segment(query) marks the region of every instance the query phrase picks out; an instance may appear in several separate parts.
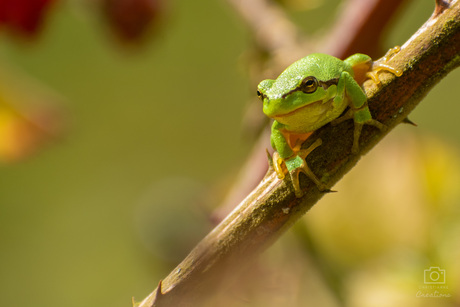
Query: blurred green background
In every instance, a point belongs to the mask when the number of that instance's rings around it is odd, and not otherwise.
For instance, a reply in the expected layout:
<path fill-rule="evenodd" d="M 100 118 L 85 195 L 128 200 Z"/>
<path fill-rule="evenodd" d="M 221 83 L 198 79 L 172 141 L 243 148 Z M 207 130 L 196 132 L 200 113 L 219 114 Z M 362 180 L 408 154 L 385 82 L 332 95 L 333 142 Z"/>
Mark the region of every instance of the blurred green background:
<path fill-rule="evenodd" d="M 36 44 L 19 42 L 4 35 L 0 36 L 0 60 L 16 66 L 64 97 L 70 127 L 63 138 L 26 160 L 0 167 L 0 306 L 130 306 L 132 296 L 143 299 L 210 228 L 203 203 L 217 205 L 223 191 L 249 152 L 252 143 L 243 137 L 242 118 L 254 89 L 249 88 L 242 55 L 252 43 L 250 35 L 241 21 L 224 1 L 202 0 L 198 6 L 194 1 L 177 0 L 170 5 L 166 22 L 155 38 L 145 47 L 136 51 L 123 49 L 112 40 L 96 14 L 75 2 L 59 3 L 50 14 L 45 31 Z M 367 235 L 360 239 L 340 238 L 347 246 L 339 248 L 332 238 L 364 232 L 352 221 L 356 219 L 383 223 L 388 229 L 394 219 L 403 228 L 416 220 L 418 226 L 411 230 L 401 229 L 394 236 L 405 233 L 407 238 L 396 242 L 397 247 L 431 236 L 431 245 L 415 245 L 396 262 L 404 259 L 413 264 L 410 255 L 435 254 L 442 247 L 452 257 L 459 256 L 460 228 L 448 228 L 459 222 L 458 189 L 460 130 L 457 118 L 460 108 L 455 92 L 460 80 L 458 69 L 440 83 L 410 116 L 420 127 L 401 126 L 363 161 L 367 168 L 359 166 L 337 188 L 340 192 L 325 198 L 325 204 L 319 203 L 302 222 L 317 239 L 319 252 L 342 272 L 364 263 L 370 267 L 348 284 L 382 280 L 367 261 L 394 249 L 393 241 L 373 223 L 358 225 L 365 227 Z M 413 2 L 398 15 L 386 38 L 385 47 L 400 45 L 431 15 L 434 4 L 427 0 Z M 334 20 L 337 1 L 328 1 L 313 11 L 292 14 L 306 29 L 321 28 Z M 289 260 L 300 243 L 292 243 L 296 230 L 277 243 L 267 254 L 267 266 L 273 265 L 270 258 Z M 396 173 L 411 164 L 406 177 L 398 172 L 397 177 L 414 185 L 402 190 L 382 183 L 370 190 L 364 181 L 371 182 L 377 177 L 392 182 Z M 373 218 L 357 215 L 373 207 L 375 199 L 382 199 L 379 193 L 399 195 L 378 207 L 395 209 Z M 425 267 L 432 265 L 429 256 L 403 278 L 417 280 Z M 442 217 L 438 224 L 418 221 L 417 216 L 431 214 L 436 219 Z M 451 279 L 451 293 L 459 297 L 458 279 Z M 439 234 L 416 232 L 436 225 Z M 361 302 L 361 291 L 347 290 L 353 298 Z M 407 291 L 412 299 L 419 288 L 416 284 Z M 440 256 L 438 266 L 449 265 L 449 261 Z M 387 175 L 381 167 L 386 162 L 397 161 L 387 167 Z M 460 273 L 458 266 L 450 268 L 451 275 Z M 333 301 L 323 302 L 323 306 L 335 306 Z M 436 244 L 441 237 L 449 242 Z M 420 304 L 429 304 L 427 300 L 419 299 Z M 362 306 L 350 300 L 350 306 Z M 342 210 L 337 203 L 348 205 Z M 348 211 L 354 205 L 358 211 Z M 452 236 L 442 236 L 444 230 Z"/>

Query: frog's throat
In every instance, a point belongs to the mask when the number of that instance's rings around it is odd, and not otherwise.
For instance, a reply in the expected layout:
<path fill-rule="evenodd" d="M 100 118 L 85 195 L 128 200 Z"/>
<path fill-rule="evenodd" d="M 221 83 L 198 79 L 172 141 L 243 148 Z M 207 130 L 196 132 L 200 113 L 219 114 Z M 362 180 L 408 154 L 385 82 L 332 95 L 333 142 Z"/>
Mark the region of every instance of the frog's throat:
<path fill-rule="evenodd" d="M 287 113 L 277 115 L 273 117 L 275 120 L 284 125 L 286 130 L 295 133 L 307 133 L 316 130 L 339 116 L 343 112 L 347 105 L 347 103 L 343 103 L 338 106 L 334 105 L 334 97 L 327 100 L 319 100 Z"/>
<path fill-rule="evenodd" d="M 278 120 L 279 119 L 290 117 L 294 115 L 299 112 L 304 113 L 305 109 L 309 109 L 310 108 L 312 109 L 320 106 L 323 105 L 326 107 L 326 103 L 331 100 L 326 101 L 322 100 L 318 100 L 298 108 L 292 111 L 286 113 L 280 114 L 274 116 L 274 119 Z"/>

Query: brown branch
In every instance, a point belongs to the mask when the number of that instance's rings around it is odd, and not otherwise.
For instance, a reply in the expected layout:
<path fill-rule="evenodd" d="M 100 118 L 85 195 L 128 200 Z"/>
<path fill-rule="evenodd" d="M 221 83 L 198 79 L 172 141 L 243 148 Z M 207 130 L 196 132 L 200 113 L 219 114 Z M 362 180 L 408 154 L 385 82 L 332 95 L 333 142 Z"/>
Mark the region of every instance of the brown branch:
<path fill-rule="evenodd" d="M 303 198 L 296 198 L 291 184 L 287 179 L 279 181 L 270 169 L 259 186 L 224 220 L 201 241 L 192 251 L 161 283 L 161 294 L 156 289 L 141 303 L 139 307 L 164 306 L 196 306 L 222 286 L 236 280 L 240 271 L 245 269 L 256 255 L 265 249 L 272 243 L 323 196 L 311 181 L 303 178 L 302 187 L 305 192 Z M 402 47 L 401 51 L 392 58 L 389 64 L 403 71 L 403 76 L 396 78 L 391 74 L 381 73 L 382 86 L 378 88 L 372 81 L 367 81 L 364 86 L 369 99 L 369 106 L 375 118 L 387 125 L 389 131 L 403 121 L 435 84 L 449 72 L 460 65 L 460 3 L 457 1 L 437 14 L 433 15 Z M 348 120 L 337 126 L 328 125 L 318 130 L 303 147 L 307 147 L 319 137 L 324 143 L 308 157 L 308 163 L 316 175 L 328 177 L 328 186 L 332 186 L 350 170 L 358 161 L 360 156 L 376 145 L 386 135 L 373 127 L 365 127 L 361 137 L 361 152 L 355 156 L 351 154 L 353 122 Z"/>

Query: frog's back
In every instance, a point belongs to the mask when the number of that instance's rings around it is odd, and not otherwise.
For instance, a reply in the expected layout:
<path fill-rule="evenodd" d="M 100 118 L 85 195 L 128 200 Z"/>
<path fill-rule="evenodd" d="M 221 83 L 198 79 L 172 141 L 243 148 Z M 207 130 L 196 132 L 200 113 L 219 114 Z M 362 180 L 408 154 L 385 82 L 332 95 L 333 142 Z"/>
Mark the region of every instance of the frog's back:
<path fill-rule="evenodd" d="M 289 72 L 291 78 L 296 76 L 293 75 L 302 76 L 304 78 L 308 76 L 315 76 L 318 80 L 323 81 L 328 81 L 339 77 L 343 71 L 348 71 L 352 68 L 341 60 L 331 55 L 318 53 L 314 53 L 307 56 L 297 61 L 290 66 L 285 72 Z"/>

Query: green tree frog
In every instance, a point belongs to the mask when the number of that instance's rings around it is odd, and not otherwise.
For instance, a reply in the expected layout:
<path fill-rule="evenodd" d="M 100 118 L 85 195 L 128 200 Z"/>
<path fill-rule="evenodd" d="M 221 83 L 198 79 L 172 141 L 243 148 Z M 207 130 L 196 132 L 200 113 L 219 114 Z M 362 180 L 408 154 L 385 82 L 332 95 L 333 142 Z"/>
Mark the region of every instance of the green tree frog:
<path fill-rule="evenodd" d="M 306 56 L 292 64 L 274 80 L 263 80 L 258 86 L 257 94 L 263 102 L 263 111 L 266 115 L 274 120 L 271 130 L 271 144 L 275 151 L 273 155 L 273 165 L 279 179 L 284 179 L 286 170 L 289 172 L 296 196 L 301 198 L 302 194 L 299 182 L 299 175 L 301 171 L 316 184 L 320 191 L 328 191 L 326 185 L 317 178 L 309 168 L 305 161 L 306 156 L 321 144 L 320 138 L 308 148 L 301 150 L 301 145 L 312 132 L 329 123 L 336 124 L 344 120 L 354 118 L 354 136 L 352 148 L 352 153 L 357 153 L 359 149 L 359 140 L 363 124 L 375 126 L 380 129 L 386 128 L 383 124 L 373 119 L 367 105 L 367 98 L 361 86 L 366 78 L 372 78 L 377 84 L 381 83 L 377 74 L 379 70 L 387 70 L 399 76 L 399 71 L 383 63 L 379 64 L 373 62 L 369 56 L 362 54 L 354 54 L 343 61 L 330 55 L 317 53 Z M 382 62 L 386 62 L 387 58 L 399 51 L 399 47 L 395 47 L 388 52 Z"/>

